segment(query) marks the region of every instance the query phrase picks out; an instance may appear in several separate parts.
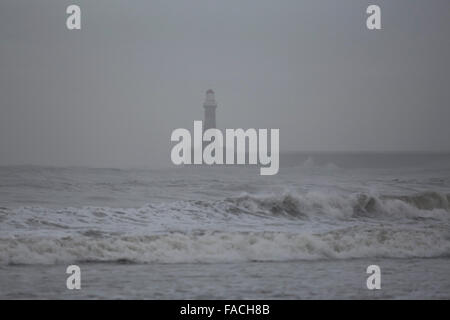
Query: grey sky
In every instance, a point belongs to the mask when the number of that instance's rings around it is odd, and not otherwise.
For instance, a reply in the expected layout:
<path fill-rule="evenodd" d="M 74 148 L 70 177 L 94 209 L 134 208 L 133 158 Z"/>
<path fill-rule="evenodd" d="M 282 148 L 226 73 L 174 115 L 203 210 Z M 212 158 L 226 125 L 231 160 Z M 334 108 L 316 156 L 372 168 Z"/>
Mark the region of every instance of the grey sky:
<path fill-rule="evenodd" d="M 329 0 L 287 1 L 262 0 L 116 1 L 32 1 L 2 0 L 0 6 L 0 164 L 26 164 L 104 166 L 138 166 L 170 163 L 170 133 L 177 127 L 192 128 L 193 120 L 202 120 L 204 92 L 209 88 L 216 90 L 218 125 L 223 128 L 279 128 L 281 150 L 345 150 L 400 151 L 417 150 L 450 151 L 450 94 L 449 85 L 450 63 L 450 5 L 448 0 L 344 1 Z M 365 26 L 365 10 L 369 4 L 379 4 L 382 10 L 382 31 L 368 31 Z M 80 4 L 82 11 L 82 31 L 67 31 L 65 9 L 70 4 Z"/>

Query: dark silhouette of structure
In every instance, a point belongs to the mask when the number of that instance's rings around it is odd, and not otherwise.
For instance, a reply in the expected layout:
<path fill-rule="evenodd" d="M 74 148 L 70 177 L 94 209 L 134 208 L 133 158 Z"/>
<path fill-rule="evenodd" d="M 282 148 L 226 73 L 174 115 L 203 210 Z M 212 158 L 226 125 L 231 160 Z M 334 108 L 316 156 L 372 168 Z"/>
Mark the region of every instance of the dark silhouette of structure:
<path fill-rule="evenodd" d="M 212 128 L 216 128 L 216 112 L 217 104 L 215 100 L 215 94 L 213 90 L 209 88 L 206 93 L 206 97 L 205 101 L 203 105 L 204 109 L 204 128 L 205 132 L 208 129 Z"/>

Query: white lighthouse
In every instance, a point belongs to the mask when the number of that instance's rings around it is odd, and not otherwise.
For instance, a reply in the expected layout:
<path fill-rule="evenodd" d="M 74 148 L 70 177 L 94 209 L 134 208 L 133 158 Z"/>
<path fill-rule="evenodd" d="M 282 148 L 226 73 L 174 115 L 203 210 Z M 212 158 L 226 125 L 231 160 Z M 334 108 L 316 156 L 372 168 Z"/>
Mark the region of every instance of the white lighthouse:
<path fill-rule="evenodd" d="M 215 111 L 216 113 L 217 104 L 215 100 L 215 94 L 213 90 L 209 88 L 206 93 L 206 97 L 205 101 L 203 105 L 204 109 L 204 128 L 205 132 L 208 129 L 212 128 L 216 128 L 216 118 Z"/>

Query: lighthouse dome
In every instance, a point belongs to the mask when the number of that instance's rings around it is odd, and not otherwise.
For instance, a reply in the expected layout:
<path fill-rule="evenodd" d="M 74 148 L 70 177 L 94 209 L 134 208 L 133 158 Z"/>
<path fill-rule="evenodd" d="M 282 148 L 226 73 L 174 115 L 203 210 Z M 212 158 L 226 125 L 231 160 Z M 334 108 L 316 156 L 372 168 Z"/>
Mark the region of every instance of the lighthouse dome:
<path fill-rule="evenodd" d="M 213 90 L 211 89 L 210 89 L 206 91 L 206 96 L 204 104 L 205 108 L 206 106 L 211 107 L 216 107 L 217 105 L 215 99 L 215 95 Z"/>

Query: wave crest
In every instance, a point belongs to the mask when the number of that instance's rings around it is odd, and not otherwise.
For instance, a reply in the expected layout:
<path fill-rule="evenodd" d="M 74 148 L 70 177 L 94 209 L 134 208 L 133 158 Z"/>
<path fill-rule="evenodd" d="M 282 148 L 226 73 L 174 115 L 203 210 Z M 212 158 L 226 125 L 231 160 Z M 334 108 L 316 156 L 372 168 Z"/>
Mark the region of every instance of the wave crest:
<path fill-rule="evenodd" d="M 409 196 L 381 196 L 362 193 L 358 193 L 349 195 L 329 194 L 322 192 L 311 192 L 304 194 L 295 194 L 289 193 L 281 195 L 251 195 L 247 194 L 234 198 L 228 198 L 227 200 L 231 205 L 232 211 L 236 212 L 240 211 L 250 213 L 266 214 L 279 216 L 282 215 L 303 218 L 323 217 L 342 218 L 367 217 L 378 218 L 449 218 L 448 214 L 450 209 L 450 195 L 442 194 L 435 192 L 427 192 Z"/>

